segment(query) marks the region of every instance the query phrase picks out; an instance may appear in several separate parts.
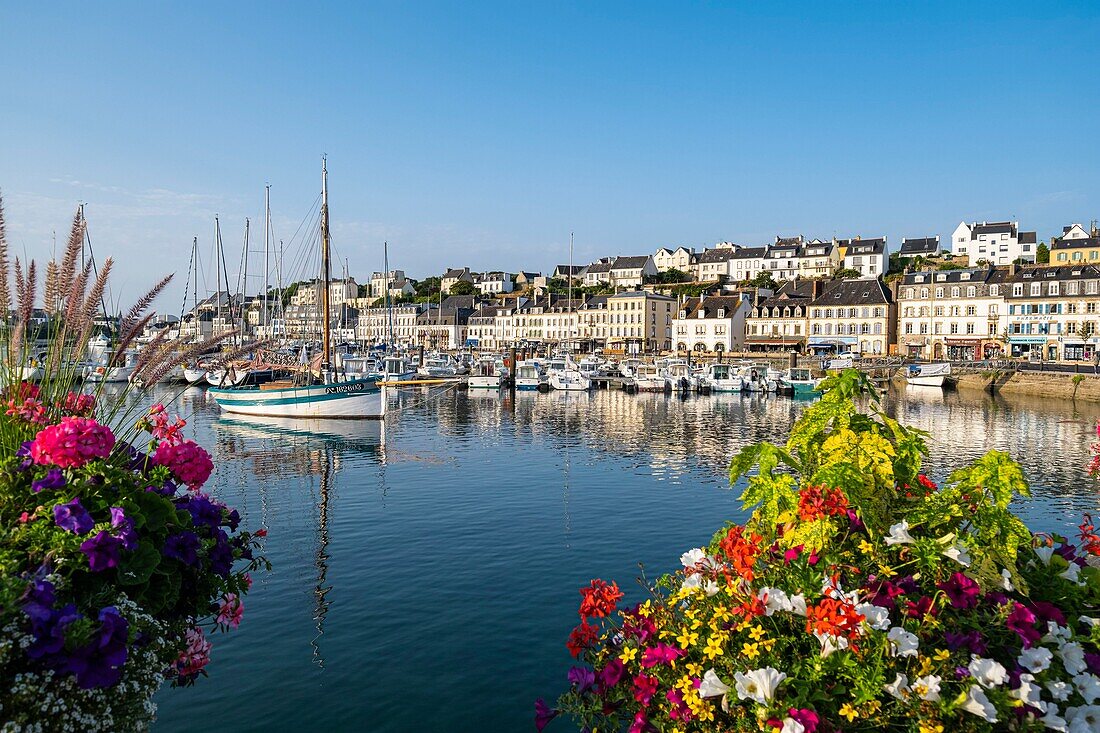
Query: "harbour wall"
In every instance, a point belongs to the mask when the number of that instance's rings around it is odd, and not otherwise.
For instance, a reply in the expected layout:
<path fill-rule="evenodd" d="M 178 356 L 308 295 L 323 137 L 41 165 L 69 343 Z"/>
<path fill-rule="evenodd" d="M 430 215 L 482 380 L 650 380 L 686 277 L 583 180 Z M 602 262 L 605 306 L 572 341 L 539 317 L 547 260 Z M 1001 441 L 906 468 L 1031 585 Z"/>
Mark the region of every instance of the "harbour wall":
<path fill-rule="evenodd" d="M 957 388 L 961 390 L 979 390 L 997 392 L 1005 394 L 1031 395 L 1056 399 L 1093 401 L 1100 402 L 1100 376 L 1095 375 L 1033 372 L 998 373 L 984 373 L 962 374 L 957 377 Z"/>

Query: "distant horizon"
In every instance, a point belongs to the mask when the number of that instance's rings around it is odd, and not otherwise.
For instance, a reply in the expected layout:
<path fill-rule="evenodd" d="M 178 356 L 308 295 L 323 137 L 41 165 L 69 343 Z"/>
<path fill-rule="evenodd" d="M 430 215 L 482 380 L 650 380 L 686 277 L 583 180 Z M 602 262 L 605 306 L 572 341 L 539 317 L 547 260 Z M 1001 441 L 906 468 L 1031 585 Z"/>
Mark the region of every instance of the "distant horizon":
<path fill-rule="evenodd" d="M 116 257 L 112 299 L 126 305 L 168 271 L 177 277 L 155 305 L 166 313 L 180 304 L 193 236 L 209 258 L 215 213 L 220 214 L 227 264 L 235 272 L 246 216 L 262 232 L 264 184 L 271 184 L 275 238 L 292 239 L 320 191 L 320 156 L 328 154 L 334 245 L 359 278 L 382 268 L 383 241 L 389 241 L 390 266 L 420 280 L 451 267 L 546 273 L 568 261 L 569 232 L 575 232 L 574 264 L 683 246 L 699 251 L 723 241 L 758 247 L 780 235 L 822 239 L 885 236 L 895 252 L 903 237 L 939 236 L 943 248 L 959 221 L 1015 221 L 1047 242 L 1067 225 L 1100 219 L 1100 100 L 1090 93 L 1100 64 L 1100 47 L 1070 40 L 1100 35 L 1100 5 L 1083 2 L 895 5 L 859 2 L 842 6 L 698 5 L 561 3 L 543 7 L 500 2 L 333 4 L 323 13 L 297 5 L 260 13 L 261 6 L 109 4 L 89 14 L 83 5 L 64 3 L 0 9 L 0 60 L 7 72 L 0 179 L 12 255 L 46 261 L 83 200 L 97 257 Z"/>

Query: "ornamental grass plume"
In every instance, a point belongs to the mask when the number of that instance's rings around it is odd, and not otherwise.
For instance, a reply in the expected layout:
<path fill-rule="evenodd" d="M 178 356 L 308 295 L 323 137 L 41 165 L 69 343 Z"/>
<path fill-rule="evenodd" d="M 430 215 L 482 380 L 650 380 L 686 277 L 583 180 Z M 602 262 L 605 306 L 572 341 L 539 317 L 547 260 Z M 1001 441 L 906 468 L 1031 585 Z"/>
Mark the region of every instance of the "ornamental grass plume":
<path fill-rule="evenodd" d="M 887 416 L 865 376 L 851 370 L 823 383 L 821 400 L 806 409 L 783 446 L 763 443 L 743 449 L 730 463 L 731 484 L 746 478 L 741 498 L 750 518 L 719 529 L 709 543 L 682 554 L 682 569 L 645 584 L 645 600 L 621 606 L 622 594 L 602 595 L 612 584 L 597 579 L 582 589 L 581 622 L 569 637 L 568 650 L 579 659 L 555 708 L 536 706 L 537 727 L 563 714 L 584 730 L 822 733 L 845 730 L 968 731 L 1017 730 L 1100 731 L 1100 539 L 1089 516 L 1081 522 L 1079 541 L 1033 533 L 1008 509 L 1013 497 L 1028 497 L 1028 485 L 1018 464 L 994 450 L 936 484 L 921 472 L 926 435 Z"/>

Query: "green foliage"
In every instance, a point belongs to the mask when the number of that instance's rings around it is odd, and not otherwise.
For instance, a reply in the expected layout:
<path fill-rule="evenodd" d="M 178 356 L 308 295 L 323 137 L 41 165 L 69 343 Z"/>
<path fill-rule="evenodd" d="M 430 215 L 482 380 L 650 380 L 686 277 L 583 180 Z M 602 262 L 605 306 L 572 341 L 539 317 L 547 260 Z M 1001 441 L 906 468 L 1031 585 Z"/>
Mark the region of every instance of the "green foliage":
<path fill-rule="evenodd" d="M 448 291 L 450 295 L 473 295 L 479 292 L 476 286 L 469 282 L 461 280 L 452 285 Z"/>
<path fill-rule="evenodd" d="M 834 273 L 833 278 L 835 280 L 841 280 L 861 277 L 862 273 L 858 269 L 850 268 L 841 268 Z"/>
<path fill-rule="evenodd" d="M 436 298 L 440 292 L 441 278 L 436 276 L 430 276 L 415 283 L 415 294 L 418 303 L 426 300 Z"/>
<path fill-rule="evenodd" d="M 1048 245 L 1044 242 L 1040 242 L 1036 249 L 1036 264 L 1048 264 L 1050 260 L 1050 251 Z"/>
<path fill-rule="evenodd" d="M 645 284 L 670 284 L 691 282 L 694 278 L 688 273 L 675 268 L 670 269 L 653 275 L 647 275 L 644 279 Z"/>

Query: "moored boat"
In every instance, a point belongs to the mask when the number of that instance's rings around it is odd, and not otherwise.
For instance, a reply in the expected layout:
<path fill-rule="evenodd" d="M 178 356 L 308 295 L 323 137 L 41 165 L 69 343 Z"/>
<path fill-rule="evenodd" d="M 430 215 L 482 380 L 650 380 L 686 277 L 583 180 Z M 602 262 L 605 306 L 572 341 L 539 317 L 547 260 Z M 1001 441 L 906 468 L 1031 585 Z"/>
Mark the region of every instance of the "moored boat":
<path fill-rule="evenodd" d="M 947 379 L 951 374 L 951 363 L 916 364 L 910 365 L 906 374 L 906 380 L 909 385 L 919 386 L 942 387 Z"/>

